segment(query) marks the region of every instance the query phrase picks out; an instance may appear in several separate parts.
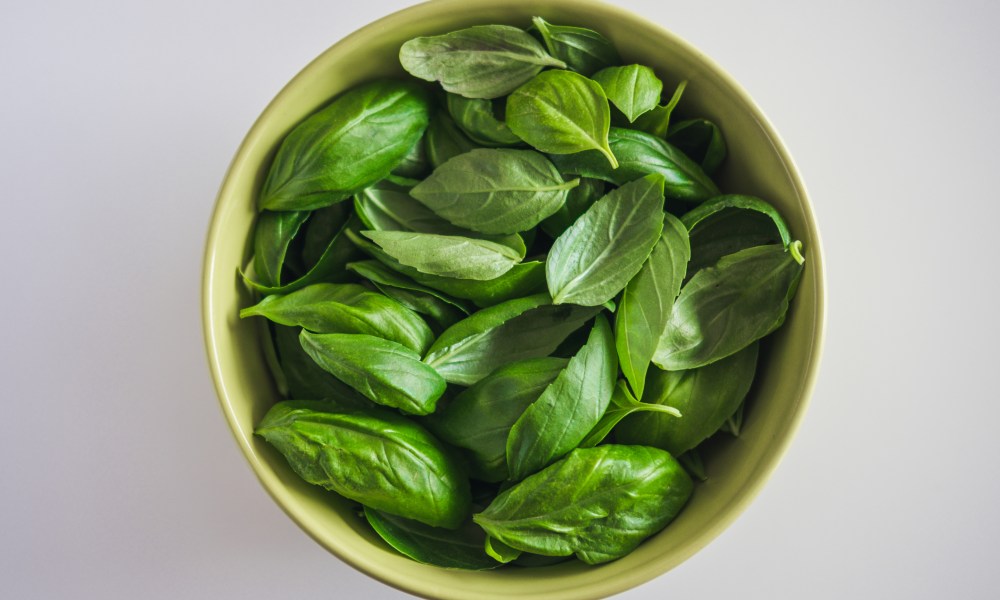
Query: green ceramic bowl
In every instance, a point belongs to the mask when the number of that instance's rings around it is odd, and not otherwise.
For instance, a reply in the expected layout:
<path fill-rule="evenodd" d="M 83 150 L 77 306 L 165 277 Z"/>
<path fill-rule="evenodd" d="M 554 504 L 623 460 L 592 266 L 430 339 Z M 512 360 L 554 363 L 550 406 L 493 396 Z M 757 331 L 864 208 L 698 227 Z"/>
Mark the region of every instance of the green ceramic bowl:
<path fill-rule="evenodd" d="M 816 375 L 824 327 L 824 276 L 819 235 L 803 183 L 776 132 L 744 90 L 720 67 L 678 37 L 642 17 L 603 3 L 586 0 L 437 0 L 394 13 L 346 37 L 309 64 L 273 100 L 248 133 L 224 179 L 208 234 L 203 274 L 203 316 L 208 357 L 221 406 L 238 444 L 266 490 L 303 530 L 345 562 L 387 584 L 420 596 L 460 600 L 503 598 L 559 600 L 606 597 L 645 582 L 680 564 L 717 536 L 749 505 L 781 458 L 803 414 Z M 625 60 L 653 65 L 670 91 L 682 78 L 690 81 L 680 106 L 688 113 L 708 118 L 721 125 L 731 151 L 719 179 L 722 190 L 759 195 L 777 206 L 804 247 L 807 266 L 785 326 L 772 337 L 751 398 L 741 438 L 714 446 L 705 458 L 712 478 L 698 487 L 690 504 L 668 528 L 622 559 L 593 568 L 574 561 L 544 568 L 514 568 L 485 572 L 459 572 L 418 564 L 392 551 L 334 495 L 299 480 L 278 453 L 252 435 L 253 428 L 277 398 L 257 337 L 257 322 L 238 319 L 238 310 L 253 301 L 237 277 L 237 268 L 249 261 L 256 195 L 278 143 L 295 124 L 342 91 L 374 76 L 402 74 L 396 53 L 403 42 L 415 36 L 437 34 L 475 24 L 506 23 L 526 27 L 536 13 L 555 23 L 580 25 L 598 30 L 615 42 Z"/>

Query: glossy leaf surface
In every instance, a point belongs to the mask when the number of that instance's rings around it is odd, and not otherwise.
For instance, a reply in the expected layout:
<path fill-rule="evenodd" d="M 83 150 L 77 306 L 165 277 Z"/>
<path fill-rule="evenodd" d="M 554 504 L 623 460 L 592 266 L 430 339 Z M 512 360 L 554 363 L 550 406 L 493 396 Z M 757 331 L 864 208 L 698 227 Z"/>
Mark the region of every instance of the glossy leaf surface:
<path fill-rule="evenodd" d="M 524 258 L 523 248 L 520 252 L 505 245 L 489 241 L 459 236 L 397 231 L 365 231 L 361 233 L 380 246 L 383 251 L 400 263 L 424 273 L 441 277 L 478 280 L 492 280 L 504 274 Z"/>
<path fill-rule="evenodd" d="M 603 69 L 592 75 L 592 79 L 602 87 L 609 101 L 621 111 L 630 122 L 635 122 L 640 115 L 654 109 L 658 104 L 662 92 L 663 84 L 651 68 L 643 65 L 632 64 L 621 66 L 614 66 Z"/>

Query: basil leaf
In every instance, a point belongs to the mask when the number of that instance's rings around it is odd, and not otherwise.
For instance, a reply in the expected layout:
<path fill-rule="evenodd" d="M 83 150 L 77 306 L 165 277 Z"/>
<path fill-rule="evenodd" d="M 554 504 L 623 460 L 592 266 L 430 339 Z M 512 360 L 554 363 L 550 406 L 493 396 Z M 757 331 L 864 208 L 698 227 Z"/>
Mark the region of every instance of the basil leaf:
<path fill-rule="evenodd" d="M 636 64 L 621 66 L 614 66 L 603 69 L 592 75 L 592 79 L 602 87 L 609 101 L 617 107 L 623 113 L 630 123 L 635 122 L 640 115 L 654 109 L 658 104 L 662 92 L 663 84 L 650 67 Z"/>
<path fill-rule="evenodd" d="M 301 227 L 311 215 L 308 211 L 291 211 L 281 212 L 263 211 L 258 217 L 254 232 L 254 266 L 256 275 L 262 284 L 268 286 L 280 286 L 281 272 L 289 246 Z"/>
<path fill-rule="evenodd" d="M 592 306 L 597 306 L 612 299 L 639 272 L 660 236 L 663 226 L 663 179 L 655 174 L 617 188 L 595 203 L 568 229 L 556 239 L 549 253 L 546 268 L 546 275 L 549 291 L 555 304 L 570 303 Z"/>
<path fill-rule="evenodd" d="M 388 411 L 374 408 L 341 410 L 325 403 L 292 401 L 277 403 L 268 412 L 254 431 L 284 455 L 292 469 L 306 481 L 336 492 L 342 496 L 376 509 L 438 527 L 456 528 L 467 516 L 471 508 L 469 485 L 459 466 L 448 454 L 443 445 L 424 429 L 409 419 Z"/>
<path fill-rule="evenodd" d="M 409 413 L 421 415 L 433 412 L 437 401 L 443 394 L 446 388 L 446 382 L 434 369 L 421 362 L 417 353 L 395 342 L 368 335 L 358 334 L 313 334 L 304 330 L 300 335 L 300 342 L 303 348 L 318 365 L 374 402 L 399 409 Z"/>
<path fill-rule="evenodd" d="M 506 445 L 510 429 L 523 413 L 566 366 L 568 361 L 562 358 L 542 357 L 509 363 L 497 369 L 452 399 L 446 407 L 428 418 L 427 425 L 435 435 L 452 445 L 468 450 L 473 474 L 476 478 L 488 481 L 503 481 L 509 477 L 506 455 Z"/>
<path fill-rule="evenodd" d="M 681 370 L 699 367 L 733 354 L 773 331 L 782 324 L 802 271 L 802 258 L 799 252 L 800 242 L 794 242 L 787 250 L 781 245 L 757 246 L 723 257 L 715 266 L 702 269 L 685 284 L 673 306 L 667 325 L 659 341 L 653 362 L 665 370 Z"/>
<path fill-rule="evenodd" d="M 610 432 L 626 417 L 638 412 L 657 412 L 675 419 L 683 416 L 679 410 L 671 406 L 652 403 L 640 402 L 631 395 L 624 381 L 619 380 L 612 395 L 610 406 L 601 419 L 587 435 L 578 447 L 586 448 L 595 446 L 605 439 Z"/>
<path fill-rule="evenodd" d="M 644 132 L 612 127 L 609 133 L 610 148 L 619 159 L 621 167 L 612 170 L 599 152 L 591 151 L 564 156 L 554 155 L 549 157 L 561 172 L 596 178 L 619 186 L 648 174 L 657 173 L 665 177 L 665 197 L 692 202 L 700 202 L 718 195 L 718 188 L 697 164 L 671 145 Z"/>
<path fill-rule="evenodd" d="M 677 87 L 668 103 L 665 105 L 655 107 L 648 112 L 641 115 L 633 122 L 634 128 L 650 134 L 658 138 L 663 138 L 667 136 L 673 111 L 679 102 L 684 91 L 686 89 L 687 81 L 682 81 Z M 668 142 L 673 143 L 669 138 Z M 707 170 L 706 173 L 710 174 Z"/>
<path fill-rule="evenodd" d="M 357 224 L 357 220 L 351 221 L 351 206 L 346 203 L 338 203 L 331 206 L 311 211 L 308 219 L 303 227 L 301 255 L 304 270 L 312 269 L 319 263 L 335 238 L 346 223 Z M 349 241 L 345 239 L 341 241 L 345 248 L 350 248 L 345 243 Z"/>
<path fill-rule="evenodd" d="M 670 127 L 666 135 L 667 141 L 682 151 L 694 161 L 700 164 L 704 172 L 710 175 L 717 171 L 727 154 L 727 147 L 719 127 L 712 122 L 705 119 L 691 119 L 679 122 Z"/>
<path fill-rule="evenodd" d="M 557 70 L 542 72 L 510 94 L 507 100 L 506 118 L 508 126 L 514 134 L 538 150 L 552 154 L 570 154 L 592 149 L 604 155 L 612 169 L 617 168 L 619 163 L 608 144 L 610 121 L 610 110 L 607 97 L 599 84 L 577 73 Z"/>
<path fill-rule="evenodd" d="M 783 245 L 787 247 L 792 241 L 790 232 L 784 220 L 779 213 L 773 206 L 761 199 L 753 196 L 731 194 L 716 197 L 694 208 L 683 215 L 681 220 L 689 231 L 694 230 L 701 223 L 707 219 L 727 209 L 733 208 L 762 213 L 772 220 L 781 238 Z"/>
<path fill-rule="evenodd" d="M 693 492 L 693 482 L 676 460 L 663 450 L 638 446 L 604 445 L 593 448 L 575 449 L 565 458 L 503 492 L 482 512 L 472 518 L 492 537 L 512 547 L 528 552 L 553 556 L 575 555 L 588 564 L 604 563 L 625 555 L 634 549 L 645 539 L 661 530 L 680 512 Z"/>
<path fill-rule="evenodd" d="M 689 277 L 703 268 L 715 265 L 722 257 L 751 247 L 772 244 L 787 244 L 790 240 L 788 231 L 783 221 L 774 211 L 749 209 L 726 204 L 731 196 L 720 196 L 720 205 L 714 206 L 716 200 L 714 199 L 698 207 L 708 205 L 711 214 L 702 213 L 699 217 L 685 215 L 682 219 L 690 222 L 689 228 L 692 253 L 688 271 Z"/>
<path fill-rule="evenodd" d="M 578 186 L 570 190 L 564 204 L 554 213 L 539 224 L 544 232 L 553 238 L 557 238 L 568 228 L 605 193 L 605 184 L 601 180 L 586 178 L 581 178 Z"/>
<path fill-rule="evenodd" d="M 493 100 L 466 98 L 456 94 L 447 94 L 447 107 L 457 126 L 474 142 L 483 146 L 513 146 L 523 143 L 509 128 L 506 124 L 495 116 L 493 106 Z"/>
<path fill-rule="evenodd" d="M 401 263 L 424 273 L 444 277 L 480 280 L 492 280 L 507 272 L 524 258 L 524 248 L 519 252 L 507 246 L 489 241 L 457 236 L 395 231 L 365 231 L 361 233 L 379 245 L 384 252 Z"/>
<path fill-rule="evenodd" d="M 420 87 L 408 82 L 380 80 L 358 86 L 348 91 L 294 128 L 282 142 L 261 191 L 259 204 L 261 209 L 278 210 L 310 210 L 332 204 L 385 177 L 397 166 L 420 139 L 428 123 L 428 102 Z"/>
<path fill-rule="evenodd" d="M 527 408 L 511 429 L 507 442 L 507 461 L 511 480 L 518 481 L 550 464 L 575 448 L 602 417 L 609 404 L 615 383 L 618 365 L 610 326 L 604 316 L 599 314 L 586 344 L 568 363 L 566 367 L 531 406 Z"/>
<path fill-rule="evenodd" d="M 505 274 L 495 279 L 484 281 L 457 279 L 426 274 L 400 263 L 384 252 L 376 245 L 350 231 L 347 235 L 356 246 L 386 266 L 408 277 L 416 282 L 444 293 L 452 297 L 471 301 L 479 307 L 488 307 L 515 298 L 524 297 L 545 289 L 545 267 L 543 262 L 533 261 L 518 264 Z"/>
<path fill-rule="evenodd" d="M 505 234 L 528 230 L 556 211 L 564 203 L 568 190 L 578 185 L 578 179 L 566 183 L 550 161 L 543 155 L 531 150 L 501 149 L 477 149 L 453 158 L 438 168 L 425 180 L 413 188 L 410 194 L 443 218 L 456 225 L 488 234 Z"/>
<path fill-rule="evenodd" d="M 438 111 L 431 118 L 424 140 L 426 154 L 432 168 L 436 169 L 455 156 L 472 150 L 477 147 L 458 127 L 446 112 Z"/>
<path fill-rule="evenodd" d="M 300 328 L 283 326 L 274 324 L 274 341 L 279 363 L 286 378 L 289 399 L 316 400 L 334 398 L 341 399 L 355 397 L 356 393 L 352 388 L 321 368 L 316 363 L 303 349 L 299 341 Z"/>
<path fill-rule="evenodd" d="M 407 519 L 365 507 L 364 512 L 366 519 L 379 536 L 400 553 L 418 562 L 451 569 L 484 570 L 499 567 L 499 563 L 484 552 L 486 540 L 485 532 L 470 520 L 464 522 L 455 530 L 429 526 L 414 520 Z"/>
<path fill-rule="evenodd" d="M 620 63 L 621 59 L 614 45 L 597 31 L 579 27 L 550 24 L 540 17 L 534 17 L 532 21 L 550 54 L 566 63 L 567 68 L 587 76 L 605 67 Z"/>
<path fill-rule="evenodd" d="M 423 137 L 417 141 L 396 167 L 392 170 L 390 175 L 394 176 L 421 179 L 426 176 L 430 169 L 430 166 L 426 152 L 424 138 L 427 134 L 426 129 Z"/>
<path fill-rule="evenodd" d="M 515 560 L 520 557 L 522 551 L 513 548 L 487 535 L 484 544 L 485 552 L 496 561 L 500 563 L 505 564 Z"/>
<path fill-rule="evenodd" d="M 654 446 L 664 449 L 677 456 L 695 447 L 718 430 L 737 409 L 746 397 L 755 375 L 758 355 L 758 344 L 754 343 L 737 353 L 702 367 L 679 371 L 666 371 L 655 369 L 649 373 L 647 402 L 674 407 L 683 413 L 683 418 L 673 418 L 668 415 L 650 414 L 627 418 L 614 430 L 620 443 Z"/>
<path fill-rule="evenodd" d="M 412 310 L 430 318 L 443 330 L 469 314 L 469 310 L 464 305 L 442 293 L 416 283 L 388 268 L 376 260 L 367 260 L 348 264 L 347 269 L 354 272 L 372 282 L 381 292 Z"/>
<path fill-rule="evenodd" d="M 565 63 L 548 55 L 543 47 L 529 34 L 519 28 L 503 25 L 481 25 L 436 36 L 415 38 L 404 43 L 398 56 L 404 69 L 415 77 L 429 81 L 439 81 L 446 91 L 467 97 L 491 99 L 506 95 L 548 66 L 564 69 Z"/>
<path fill-rule="evenodd" d="M 615 340 L 622 372 L 634 391 L 637 398 L 641 399 L 647 370 L 670 314 L 671 308 L 684 280 L 688 261 L 691 253 L 687 230 L 682 222 L 668 213 L 665 217 L 663 230 L 650 255 L 637 275 L 626 285 L 619 303 L 615 321 Z"/>
<path fill-rule="evenodd" d="M 587 308 L 572 306 L 561 307 L 550 305 L 547 294 L 539 294 L 526 298 L 510 300 L 478 312 L 449 328 L 434 343 L 423 360 L 433 367 L 449 382 L 464 385 L 471 385 L 482 379 L 498 368 L 512 361 L 548 356 L 566 337 L 599 312 L 601 308 Z"/>
<path fill-rule="evenodd" d="M 315 284 L 286 295 L 268 295 L 256 305 L 240 310 L 240 317 L 261 316 L 281 325 L 302 327 L 311 331 L 321 333 L 361 333 L 383 338 L 403 345 L 418 353 L 424 352 L 432 343 L 434 336 L 427 324 L 414 312 L 389 297 L 368 291 L 362 286 L 354 284 Z"/>

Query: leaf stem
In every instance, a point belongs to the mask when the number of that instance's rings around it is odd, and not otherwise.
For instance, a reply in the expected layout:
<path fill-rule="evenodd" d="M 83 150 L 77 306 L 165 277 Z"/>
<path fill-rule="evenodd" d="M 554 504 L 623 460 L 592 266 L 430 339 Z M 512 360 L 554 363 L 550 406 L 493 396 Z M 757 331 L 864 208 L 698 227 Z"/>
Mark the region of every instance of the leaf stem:
<path fill-rule="evenodd" d="M 802 248 L 802 242 L 798 240 L 794 240 L 789 246 L 789 251 L 798 264 L 802 265 L 804 262 L 804 257 L 801 252 Z"/>

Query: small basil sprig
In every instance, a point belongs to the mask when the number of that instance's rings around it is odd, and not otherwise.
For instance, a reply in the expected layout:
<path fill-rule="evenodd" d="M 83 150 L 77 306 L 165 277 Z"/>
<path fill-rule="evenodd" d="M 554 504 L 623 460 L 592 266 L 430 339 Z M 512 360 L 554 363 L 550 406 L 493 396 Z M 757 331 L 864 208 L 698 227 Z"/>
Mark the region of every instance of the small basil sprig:
<path fill-rule="evenodd" d="M 492 100 L 466 98 L 456 94 L 447 94 L 447 108 L 458 126 L 474 142 L 483 146 L 514 146 L 523 143 L 509 128 L 506 124 L 495 116 Z"/>
<path fill-rule="evenodd" d="M 531 35 L 520 29 L 504 25 L 481 25 L 436 36 L 415 38 L 404 43 L 400 49 L 399 58 L 403 68 L 415 77 L 429 81 L 439 81 L 446 91 L 467 97 L 491 99 L 506 95 L 547 67 L 565 68 L 565 63 L 549 55 Z"/>
<path fill-rule="evenodd" d="M 292 469 L 307 482 L 332 490 L 347 498 L 382 511 L 438 527 L 454 528 L 460 525 L 470 512 L 471 498 L 468 481 L 462 474 L 461 468 L 439 441 L 411 420 L 389 411 L 377 409 L 341 409 L 329 403 L 290 401 L 278 403 L 269 410 L 255 430 L 255 434 L 263 438 L 285 456 Z"/>
<path fill-rule="evenodd" d="M 501 493 L 484 511 L 473 515 L 473 519 L 492 537 L 515 549 L 551 556 L 575 556 L 589 564 L 600 564 L 619 558 L 636 548 L 643 540 L 664 528 L 681 510 L 692 494 L 693 482 L 680 465 L 666 451 L 642 446 L 604 445 L 592 448 L 579 448 L 570 452 L 568 456 Z"/>
<path fill-rule="evenodd" d="M 603 69 L 592 75 L 592 79 L 602 87 L 609 101 L 621 111 L 630 123 L 634 123 L 639 116 L 656 108 L 661 96 L 663 85 L 661 81 L 650 67 L 636 64 L 621 66 L 614 66 Z"/>
<path fill-rule="evenodd" d="M 599 84 L 577 73 L 556 70 L 541 73 L 513 92 L 507 99 L 506 117 L 509 128 L 520 138 L 538 150 L 552 154 L 570 154 L 593 149 L 604 156 L 612 169 L 618 168 L 618 161 L 608 144 L 608 135 L 610 124 L 610 110 L 607 97 Z"/>
<path fill-rule="evenodd" d="M 419 87 L 411 83 L 392 80 L 378 80 L 351 89 L 297 126 L 282 142 L 261 191 L 259 205 L 260 209 L 279 210 L 309 210 L 329 205 L 349 197 L 355 192 L 387 176 L 407 155 L 423 134 L 430 118 L 427 97 Z"/>
<path fill-rule="evenodd" d="M 533 25 L 551 55 L 565 62 L 567 68 L 587 76 L 603 68 L 621 63 L 621 59 L 615 46 L 601 34 L 593 30 L 581 27 L 552 24 L 537 16 L 532 19 Z"/>

